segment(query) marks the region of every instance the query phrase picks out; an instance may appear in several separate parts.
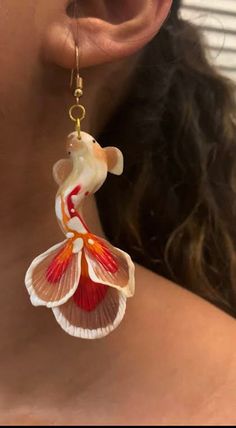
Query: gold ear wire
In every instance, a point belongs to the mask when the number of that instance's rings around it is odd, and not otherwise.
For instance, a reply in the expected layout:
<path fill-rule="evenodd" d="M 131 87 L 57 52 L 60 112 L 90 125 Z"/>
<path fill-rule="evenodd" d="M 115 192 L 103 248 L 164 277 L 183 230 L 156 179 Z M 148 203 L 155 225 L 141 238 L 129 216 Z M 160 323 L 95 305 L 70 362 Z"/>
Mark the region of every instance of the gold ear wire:
<path fill-rule="evenodd" d="M 69 116 L 72 121 L 76 122 L 75 128 L 78 134 L 78 139 L 81 139 L 81 121 L 85 118 L 86 112 L 84 106 L 80 104 L 80 98 L 82 97 L 83 93 L 83 80 L 80 76 L 80 61 L 79 48 L 76 44 L 75 47 L 75 66 L 72 70 L 71 73 L 70 84 L 70 88 L 72 89 L 75 82 L 75 88 L 73 94 L 75 98 L 76 102 L 75 104 L 70 107 L 69 112 Z"/>
<path fill-rule="evenodd" d="M 74 76 L 74 67 L 71 71 L 70 82 L 70 88 L 71 90 L 73 86 Z"/>
<path fill-rule="evenodd" d="M 72 70 L 71 73 L 70 84 L 70 88 L 74 87 L 73 86 L 74 80 L 74 76 L 76 72 L 75 84 L 76 82 L 76 87 L 79 87 L 80 83 L 80 80 L 82 80 L 82 78 L 80 78 L 80 63 L 79 48 L 76 44 L 75 46 L 75 66 Z"/>

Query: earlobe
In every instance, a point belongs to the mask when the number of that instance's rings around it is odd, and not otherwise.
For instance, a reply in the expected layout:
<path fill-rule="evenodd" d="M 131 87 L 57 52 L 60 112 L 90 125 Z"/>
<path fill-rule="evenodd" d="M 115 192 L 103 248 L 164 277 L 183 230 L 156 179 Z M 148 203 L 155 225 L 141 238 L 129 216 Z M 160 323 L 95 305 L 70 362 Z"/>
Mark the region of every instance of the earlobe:
<path fill-rule="evenodd" d="M 106 155 L 107 163 L 108 167 L 108 171 L 113 174 L 117 175 L 121 175 L 123 173 L 124 165 L 124 161 L 122 152 L 117 148 L 115 147 L 107 147 L 103 149 Z"/>
<path fill-rule="evenodd" d="M 116 0 L 111 0 L 108 2 L 104 2 L 102 17 L 94 16 L 92 12 L 90 15 L 76 19 L 70 18 L 68 16 L 60 17 L 61 21 L 54 22 L 48 30 L 44 48 L 45 56 L 47 60 L 69 69 L 73 68 L 75 59 L 75 35 L 78 35 L 79 44 L 81 56 L 80 63 L 81 67 L 88 67 L 118 60 L 134 54 L 143 48 L 156 34 L 167 17 L 173 0 L 121 0 L 120 7 L 118 11 Z M 81 16 L 84 16 L 83 9 L 86 5 L 81 2 Z M 114 20 L 122 15 L 122 19 Z M 107 9 L 104 13 L 104 8 Z"/>

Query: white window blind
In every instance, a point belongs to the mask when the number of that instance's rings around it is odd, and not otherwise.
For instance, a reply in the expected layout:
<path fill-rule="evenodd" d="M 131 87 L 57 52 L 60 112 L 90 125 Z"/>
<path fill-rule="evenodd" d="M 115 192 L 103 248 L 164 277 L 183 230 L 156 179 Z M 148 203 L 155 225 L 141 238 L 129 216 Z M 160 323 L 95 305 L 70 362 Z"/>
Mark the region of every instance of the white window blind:
<path fill-rule="evenodd" d="M 182 17 L 191 21 L 202 29 L 206 37 L 207 43 L 210 49 L 212 59 L 222 72 L 232 79 L 236 80 L 236 0 L 183 0 Z"/>

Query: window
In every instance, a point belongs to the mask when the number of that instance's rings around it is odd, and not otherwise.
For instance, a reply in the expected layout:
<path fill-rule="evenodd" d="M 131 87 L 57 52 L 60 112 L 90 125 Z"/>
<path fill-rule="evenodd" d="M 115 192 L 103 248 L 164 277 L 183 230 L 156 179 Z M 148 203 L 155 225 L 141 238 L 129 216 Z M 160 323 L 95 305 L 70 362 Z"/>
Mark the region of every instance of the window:
<path fill-rule="evenodd" d="M 210 48 L 212 58 L 222 72 L 236 81 L 236 0 L 183 0 L 183 7 L 182 14 L 183 18 L 190 20 L 199 27 L 202 28 L 206 36 L 207 44 Z"/>

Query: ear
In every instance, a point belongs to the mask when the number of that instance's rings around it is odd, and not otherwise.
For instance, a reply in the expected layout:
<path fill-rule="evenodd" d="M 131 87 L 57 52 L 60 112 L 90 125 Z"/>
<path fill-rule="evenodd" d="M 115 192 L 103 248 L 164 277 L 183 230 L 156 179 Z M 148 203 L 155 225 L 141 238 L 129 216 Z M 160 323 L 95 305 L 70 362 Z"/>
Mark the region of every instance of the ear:
<path fill-rule="evenodd" d="M 142 49 L 157 33 L 168 15 L 173 0 L 85 0 L 73 0 L 69 4 L 63 14 L 61 9 L 57 16 L 54 17 L 54 23 L 50 25 L 44 45 L 44 51 L 46 58 L 60 66 L 67 68 L 73 68 L 75 61 L 75 44 L 74 40 L 78 40 L 80 51 L 80 63 L 81 67 L 86 67 L 113 61 L 132 55 Z M 72 18 L 74 9 L 74 15 L 77 19 Z"/>
<path fill-rule="evenodd" d="M 117 148 L 115 147 L 107 147 L 103 149 L 106 155 L 107 160 L 108 170 L 109 172 L 116 175 L 120 175 L 123 173 L 124 165 L 124 161 L 122 152 Z"/>

